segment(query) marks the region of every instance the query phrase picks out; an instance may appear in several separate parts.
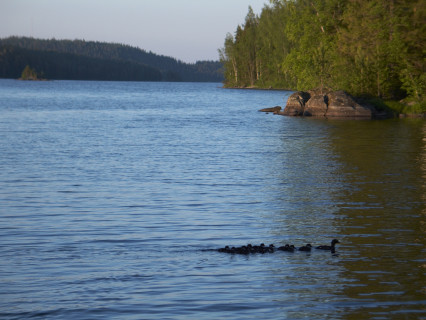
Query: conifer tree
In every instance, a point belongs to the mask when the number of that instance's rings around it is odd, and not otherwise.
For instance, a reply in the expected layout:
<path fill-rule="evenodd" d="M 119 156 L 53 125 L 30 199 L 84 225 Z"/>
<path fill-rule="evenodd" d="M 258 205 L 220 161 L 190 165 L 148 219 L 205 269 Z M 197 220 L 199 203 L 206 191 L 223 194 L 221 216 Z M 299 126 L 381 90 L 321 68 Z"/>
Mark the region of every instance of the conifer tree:
<path fill-rule="evenodd" d="M 345 90 L 354 95 L 364 95 L 395 99 L 400 99 L 407 95 L 419 102 L 424 101 L 426 80 L 425 71 L 426 30 L 425 26 L 426 10 L 425 0 L 270 0 L 269 5 L 264 7 L 260 16 L 256 16 L 250 8 L 243 26 L 238 26 L 234 37 L 228 35 L 221 53 L 222 60 L 225 66 L 225 86 L 248 86 L 277 87 L 302 90 L 327 87 L 339 90 Z"/>

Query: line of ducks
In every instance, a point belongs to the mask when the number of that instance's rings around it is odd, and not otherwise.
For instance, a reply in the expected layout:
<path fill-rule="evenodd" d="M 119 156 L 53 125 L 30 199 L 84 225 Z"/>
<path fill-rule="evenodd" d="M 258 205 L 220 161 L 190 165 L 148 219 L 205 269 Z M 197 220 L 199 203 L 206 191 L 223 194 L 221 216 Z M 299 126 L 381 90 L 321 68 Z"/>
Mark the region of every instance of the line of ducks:
<path fill-rule="evenodd" d="M 259 245 L 254 245 L 250 244 L 238 247 L 232 247 L 226 246 L 222 248 L 217 249 L 217 251 L 222 252 L 233 254 L 254 254 L 259 253 L 263 254 L 268 253 L 273 253 L 277 251 L 281 251 L 290 252 L 299 251 L 310 252 L 314 248 L 311 244 L 307 244 L 304 246 L 297 248 L 293 245 L 286 244 L 285 246 L 276 247 L 272 244 L 266 246 L 263 242 Z M 338 239 L 333 239 L 330 246 L 326 245 L 317 246 L 315 249 L 322 250 L 331 251 L 333 254 L 335 251 L 335 244 L 340 243 Z"/>

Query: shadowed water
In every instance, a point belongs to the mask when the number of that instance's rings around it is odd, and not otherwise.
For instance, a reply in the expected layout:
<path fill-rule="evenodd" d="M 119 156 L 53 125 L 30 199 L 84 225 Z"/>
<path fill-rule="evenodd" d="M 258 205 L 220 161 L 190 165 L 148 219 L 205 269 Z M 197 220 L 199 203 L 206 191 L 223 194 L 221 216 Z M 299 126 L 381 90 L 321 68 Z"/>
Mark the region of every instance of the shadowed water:
<path fill-rule="evenodd" d="M 7 319 L 278 319 L 416 319 L 425 317 L 425 212 L 426 128 L 424 120 L 333 121 L 275 116 L 257 112 L 261 108 L 284 104 L 289 92 L 221 89 L 220 84 L 164 83 L 70 82 L 66 81 L 32 82 L 0 80 L 0 263 L 0 317 Z M 234 255 L 207 250 L 229 245 L 260 244 L 328 244 L 334 237 L 341 241 L 335 255 L 323 251 L 243 255 Z"/>

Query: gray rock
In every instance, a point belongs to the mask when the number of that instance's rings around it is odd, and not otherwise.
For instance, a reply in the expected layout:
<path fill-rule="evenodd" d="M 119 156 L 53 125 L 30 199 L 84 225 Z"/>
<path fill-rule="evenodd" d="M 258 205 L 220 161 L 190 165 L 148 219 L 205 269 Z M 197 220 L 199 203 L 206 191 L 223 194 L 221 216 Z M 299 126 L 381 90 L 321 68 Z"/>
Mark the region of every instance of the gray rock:
<path fill-rule="evenodd" d="M 282 108 L 279 106 L 275 106 L 277 107 L 267 108 L 261 109 L 258 111 L 263 112 L 269 113 L 271 112 L 275 114 L 278 114 L 281 110 Z"/>
<path fill-rule="evenodd" d="M 327 118 L 331 118 L 335 117 L 342 118 L 372 118 L 376 110 L 372 110 L 372 107 L 367 106 L 363 106 L 357 103 L 350 95 L 343 91 L 337 91 L 335 92 L 331 92 L 328 96 L 328 107 L 326 115 Z"/>
<path fill-rule="evenodd" d="M 291 116 L 299 116 L 303 115 L 304 110 L 306 102 L 310 99 L 310 94 L 306 92 L 301 91 L 293 93 L 289 98 L 288 97 L 287 103 L 285 108 L 280 114 Z"/>
<path fill-rule="evenodd" d="M 327 105 L 328 97 L 325 95 L 320 94 L 313 96 L 307 101 L 303 115 L 303 116 L 324 117 L 325 117 L 328 107 L 328 103 Z"/>
<path fill-rule="evenodd" d="M 332 118 L 337 118 L 370 119 L 374 117 L 377 112 L 372 106 L 359 104 L 350 95 L 343 91 L 332 91 L 312 90 L 308 92 L 299 91 L 290 96 L 284 110 L 279 114 L 291 116 L 306 116 Z"/>

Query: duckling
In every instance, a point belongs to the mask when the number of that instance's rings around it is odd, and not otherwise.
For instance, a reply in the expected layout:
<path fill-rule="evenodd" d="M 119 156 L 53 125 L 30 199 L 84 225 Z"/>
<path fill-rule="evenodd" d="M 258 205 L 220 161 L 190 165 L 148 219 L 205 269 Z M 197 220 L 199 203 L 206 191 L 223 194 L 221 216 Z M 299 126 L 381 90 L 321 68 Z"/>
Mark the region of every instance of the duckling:
<path fill-rule="evenodd" d="M 334 238 L 331 242 L 331 246 L 324 245 L 318 246 L 315 248 L 321 250 L 326 250 L 334 252 L 335 250 L 335 245 L 338 243 L 340 243 L 339 240 L 335 239 Z"/>
<path fill-rule="evenodd" d="M 250 242 L 247 246 L 247 251 L 248 249 L 249 253 L 256 253 L 256 251 L 254 247 L 253 247 L 251 243 Z"/>
<path fill-rule="evenodd" d="M 264 243 L 261 243 L 259 247 L 259 245 L 256 245 L 252 247 L 255 253 L 264 253 L 265 249 L 265 247 Z"/>
<path fill-rule="evenodd" d="M 226 247 L 217 249 L 218 252 L 229 252 L 230 249 L 229 246 L 224 246 Z"/>
<path fill-rule="evenodd" d="M 247 247 L 248 246 L 240 246 L 242 247 L 238 247 L 236 250 L 236 253 L 241 254 L 248 254 L 250 253 Z"/>
<path fill-rule="evenodd" d="M 294 245 L 285 244 L 287 245 L 283 246 L 282 246 L 277 249 L 277 250 L 290 252 L 294 252 L 295 248 Z"/>
<path fill-rule="evenodd" d="M 259 251 L 258 252 L 262 254 L 267 253 L 268 251 L 268 247 L 266 247 L 264 243 L 261 243 L 259 247 Z"/>
<path fill-rule="evenodd" d="M 310 244 L 305 245 L 307 246 L 303 246 L 298 249 L 298 251 L 302 251 L 309 252 L 311 251 L 312 245 Z"/>

